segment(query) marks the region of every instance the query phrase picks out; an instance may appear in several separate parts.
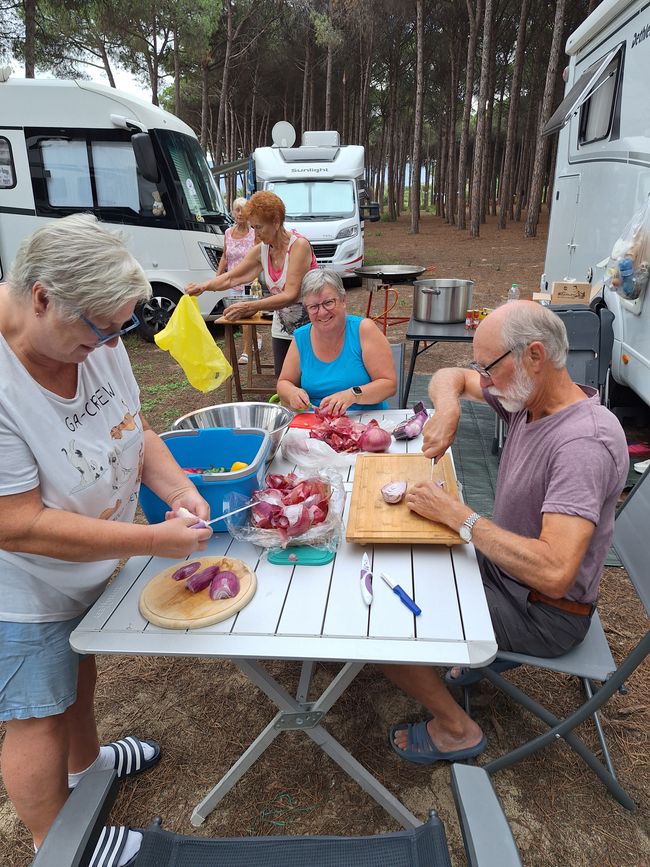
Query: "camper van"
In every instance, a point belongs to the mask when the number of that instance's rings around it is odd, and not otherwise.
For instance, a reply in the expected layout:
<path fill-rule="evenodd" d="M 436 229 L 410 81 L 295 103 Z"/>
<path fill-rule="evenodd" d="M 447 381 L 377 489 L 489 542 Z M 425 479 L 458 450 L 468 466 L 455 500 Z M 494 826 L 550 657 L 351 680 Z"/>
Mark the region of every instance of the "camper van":
<path fill-rule="evenodd" d="M 365 187 L 364 147 L 356 145 L 341 146 L 338 131 L 304 131 L 300 147 L 293 147 L 296 132 L 288 122 L 278 122 L 272 130 L 273 147 L 256 148 L 253 154 L 254 188 L 274 192 L 283 200 L 286 210 L 285 226 L 308 238 L 320 267 L 334 270 L 344 278 L 354 278 L 356 269 L 363 265 L 364 247 L 364 219 L 379 220 L 379 206 L 368 202 Z"/>
<path fill-rule="evenodd" d="M 173 115 L 141 99 L 89 81 L 5 79 L 7 74 L 0 76 L 0 269 L 6 276 L 20 241 L 49 220 L 80 212 L 93 212 L 101 221 L 118 226 L 128 235 L 130 249 L 142 266 L 153 288 L 153 298 L 137 309 L 142 336 L 149 340 L 165 325 L 187 282 L 208 280 L 213 275 L 223 250 L 223 232 L 231 223 L 220 192 L 192 129 Z M 208 321 L 221 313 L 221 300 L 212 292 L 198 298 L 203 315 Z"/>
<path fill-rule="evenodd" d="M 568 39 L 566 49 L 569 59 L 566 97 L 545 127 L 544 134 L 559 133 L 556 173 L 553 189 L 547 252 L 541 290 L 549 292 L 552 282 L 567 278 L 596 284 L 605 277 L 604 265 L 622 231 L 650 196 L 650 0 L 605 0 Z M 614 345 L 611 371 L 615 381 L 632 389 L 650 405 L 650 290 L 636 300 L 627 300 L 610 289 L 604 289 L 604 301 L 614 314 Z"/>

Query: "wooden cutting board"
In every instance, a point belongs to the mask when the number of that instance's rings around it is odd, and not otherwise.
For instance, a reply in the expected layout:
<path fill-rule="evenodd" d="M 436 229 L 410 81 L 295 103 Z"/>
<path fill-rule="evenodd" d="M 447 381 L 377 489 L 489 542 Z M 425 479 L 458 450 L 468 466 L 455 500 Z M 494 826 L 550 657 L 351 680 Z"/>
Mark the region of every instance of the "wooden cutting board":
<path fill-rule="evenodd" d="M 174 564 L 153 577 L 142 590 L 139 601 L 140 613 L 152 623 L 159 626 L 172 629 L 189 629 L 208 626 L 228 618 L 243 608 L 255 594 L 257 583 L 255 573 L 241 560 L 225 557 L 201 557 Z M 210 600 L 208 587 L 197 593 L 186 590 L 185 581 L 175 581 L 171 576 L 180 567 L 196 560 L 200 561 L 202 568 L 217 564 L 222 571 L 232 571 L 240 580 L 240 593 L 235 597 L 224 600 Z"/>
<path fill-rule="evenodd" d="M 456 545 L 462 543 L 460 536 L 454 531 L 444 525 L 433 522 L 411 511 L 403 501 L 397 504 L 388 504 L 382 499 L 381 488 L 389 482 L 406 481 L 411 485 L 421 481 L 442 480 L 446 491 L 458 499 L 458 487 L 450 458 L 447 454 L 436 464 L 421 454 L 362 454 L 357 457 L 346 535 L 347 541 L 363 544 L 387 543 Z"/>

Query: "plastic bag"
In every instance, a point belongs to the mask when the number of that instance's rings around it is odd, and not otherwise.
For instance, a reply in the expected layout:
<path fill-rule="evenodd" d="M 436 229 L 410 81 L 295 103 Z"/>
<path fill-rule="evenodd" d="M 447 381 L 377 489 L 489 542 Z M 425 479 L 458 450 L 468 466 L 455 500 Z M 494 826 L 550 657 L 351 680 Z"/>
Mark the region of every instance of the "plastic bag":
<path fill-rule="evenodd" d="M 326 468 L 316 472 L 296 473 L 299 479 L 317 478 L 326 482 L 330 488 L 330 495 L 328 513 L 324 521 L 313 526 L 302 535 L 285 538 L 276 530 L 259 528 L 252 525 L 247 511 L 226 519 L 226 525 L 230 534 L 237 540 L 251 543 L 264 548 L 283 548 L 308 545 L 321 547 L 334 552 L 338 545 L 345 500 L 345 492 L 341 475 L 332 469 Z M 250 499 L 238 494 L 233 494 L 228 499 L 228 511 L 250 502 Z"/>
<path fill-rule="evenodd" d="M 282 439 L 281 448 L 282 456 L 288 461 L 294 463 L 300 467 L 317 469 L 324 466 L 329 466 L 343 469 L 353 465 L 359 452 L 337 452 L 325 442 L 311 437 L 309 430 L 297 428 L 289 428 Z M 389 433 L 393 432 L 394 424 L 383 421 L 379 425 Z"/>
<path fill-rule="evenodd" d="M 606 286 L 626 300 L 633 301 L 641 297 L 646 288 L 650 274 L 650 196 L 646 203 L 634 216 L 614 245 L 610 258 L 607 263 L 605 282 Z"/>
<path fill-rule="evenodd" d="M 232 374 L 232 367 L 212 337 L 201 315 L 197 299 L 191 296 L 183 295 L 173 312 L 165 328 L 153 337 L 158 347 L 166 351 L 180 364 L 190 384 L 199 391 L 206 392 L 216 389 Z"/>

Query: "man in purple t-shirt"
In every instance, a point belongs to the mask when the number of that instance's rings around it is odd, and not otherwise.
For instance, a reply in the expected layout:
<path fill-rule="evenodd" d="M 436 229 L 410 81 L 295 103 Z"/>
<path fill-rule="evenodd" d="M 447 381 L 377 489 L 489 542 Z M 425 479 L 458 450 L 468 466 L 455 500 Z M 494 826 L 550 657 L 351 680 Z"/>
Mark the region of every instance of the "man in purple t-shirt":
<path fill-rule="evenodd" d="M 424 428 L 423 454 L 438 460 L 454 441 L 459 423 L 461 398 L 486 401 L 508 424 L 508 435 L 499 470 L 493 517 L 487 520 L 431 482 L 415 484 L 406 495 L 407 506 L 425 517 L 451 527 L 475 545 L 498 648 L 545 657 L 561 656 L 585 637 L 597 596 L 602 566 L 612 538 L 616 505 L 627 476 L 629 462 L 625 435 L 616 417 L 600 404 L 596 390 L 573 383 L 565 367 L 568 345 L 564 323 L 549 309 L 530 301 L 517 301 L 498 308 L 480 324 L 473 343 L 474 359 L 468 369 L 451 368 L 438 371 L 431 380 L 429 393 L 436 412 Z M 392 727 L 391 746 L 403 758 L 423 765 L 441 760 L 463 760 L 480 754 L 487 742 L 479 726 L 456 703 L 432 667 L 392 666 L 383 669 L 389 678 L 430 710 L 432 720 Z M 446 681 L 468 682 L 462 670 L 453 669 Z"/>

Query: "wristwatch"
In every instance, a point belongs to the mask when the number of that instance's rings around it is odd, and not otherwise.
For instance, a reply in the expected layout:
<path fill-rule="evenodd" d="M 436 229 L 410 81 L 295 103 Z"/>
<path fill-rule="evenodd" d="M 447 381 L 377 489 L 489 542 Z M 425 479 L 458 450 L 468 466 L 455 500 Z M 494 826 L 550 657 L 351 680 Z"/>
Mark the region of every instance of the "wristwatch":
<path fill-rule="evenodd" d="M 351 390 L 355 396 L 359 396 L 363 395 L 362 388 L 358 386 L 354 386 Z"/>
<path fill-rule="evenodd" d="M 469 543 L 472 541 L 473 529 L 474 526 L 481 516 L 474 511 L 464 522 L 460 527 L 458 532 L 461 538 L 464 542 Z"/>

